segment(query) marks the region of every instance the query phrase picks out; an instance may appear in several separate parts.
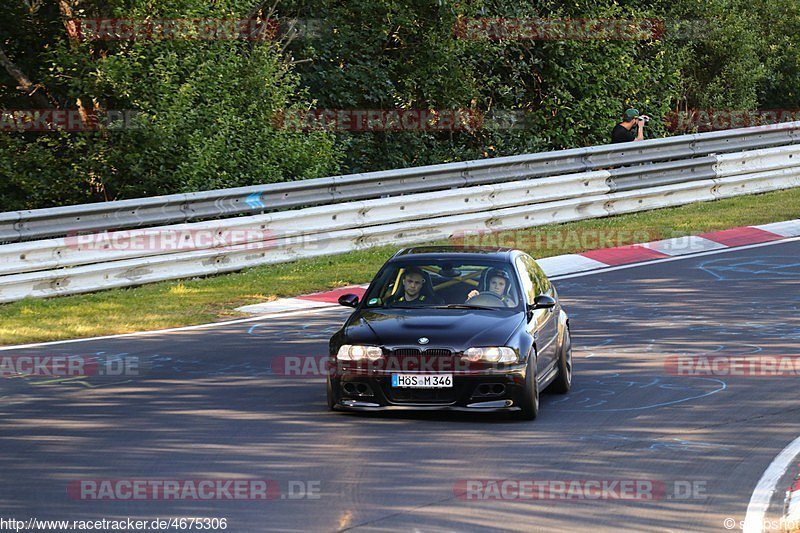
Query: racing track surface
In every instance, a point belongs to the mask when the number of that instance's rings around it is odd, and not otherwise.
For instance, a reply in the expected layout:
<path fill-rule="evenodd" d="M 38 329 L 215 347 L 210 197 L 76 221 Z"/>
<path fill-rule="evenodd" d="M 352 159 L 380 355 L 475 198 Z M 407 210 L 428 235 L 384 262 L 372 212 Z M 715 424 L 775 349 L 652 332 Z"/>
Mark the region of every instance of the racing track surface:
<path fill-rule="evenodd" d="M 797 377 L 685 377 L 668 374 L 665 362 L 673 355 L 798 355 L 800 343 L 800 242 L 785 243 L 660 263 L 555 281 L 572 323 L 575 359 L 574 389 L 568 396 L 543 395 L 540 419 L 532 423 L 512 421 L 503 416 L 434 414 L 351 415 L 326 411 L 323 377 L 274 376 L 269 369 L 279 355 L 324 355 L 328 338 L 348 314 L 345 308 L 178 332 L 65 344 L 0 352 L 0 356 L 31 354 L 64 354 L 142 358 L 143 376 L 116 379 L 95 377 L 46 383 L 44 378 L 0 379 L 0 517 L 70 519 L 188 516 L 227 517 L 230 531 L 307 530 L 461 531 L 482 529 L 547 530 L 721 531 L 723 518 L 743 519 L 754 486 L 775 455 L 800 433 Z M 253 478 L 277 480 L 285 494 L 289 481 L 320 481 L 320 499 L 256 501 L 80 501 L 67 496 L 67 485 L 76 479 L 187 478 Z M 467 501 L 454 488 L 461 479 L 653 480 L 667 489 L 663 500 L 511 500 Z M 669 499 L 676 482 L 697 482 L 703 490 L 690 499 Z M 779 505 L 776 499 L 768 515 L 776 519 Z"/>

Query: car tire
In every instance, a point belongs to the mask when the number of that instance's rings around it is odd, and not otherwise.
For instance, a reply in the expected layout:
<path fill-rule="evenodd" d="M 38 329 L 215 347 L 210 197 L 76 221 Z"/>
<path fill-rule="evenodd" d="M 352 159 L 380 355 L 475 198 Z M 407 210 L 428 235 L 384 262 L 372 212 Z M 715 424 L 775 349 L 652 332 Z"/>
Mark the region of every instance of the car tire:
<path fill-rule="evenodd" d="M 534 351 L 528 358 L 528 362 L 523 397 L 520 406 L 521 410 L 515 413 L 516 418 L 522 420 L 536 420 L 539 410 L 539 390 L 536 372 L 536 356 Z"/>
<path fill-rule="evenodd" d="M 327 396 L 327 403 L 329 411 L 335 411 L 335 401 L 330 376 L 327 380 L 327 390 L 326 388 Z"/>
<path fill-rule="evenodd" d="M 558 374 L 550 386 L 550 391 L 560 394 L 566 394 L 571 389 L 573 366 L 570 331 L 568 325 L 565 330 L 564 337 L 559 355 L 558 366 Z"/>

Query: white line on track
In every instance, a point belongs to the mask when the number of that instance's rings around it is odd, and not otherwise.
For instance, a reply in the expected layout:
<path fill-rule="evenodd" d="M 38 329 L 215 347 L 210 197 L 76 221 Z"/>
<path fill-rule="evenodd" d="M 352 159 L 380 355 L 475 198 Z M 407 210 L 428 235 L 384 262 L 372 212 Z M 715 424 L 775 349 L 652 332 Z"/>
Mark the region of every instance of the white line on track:
<path fill-rule="evenodd" d="M 263 320 L 274 316 L 279 312 L 281 318 L 311 314 L 321 311 L 338 308 L 334 305 L 329 307 L 319 307 L 289 312 L 279 311 L 247 318 L 188 326 L 149 331 L 65 340 L 0 347 L 0 351 L 6 351 L 26 348 L 83 342 L 108 339 L 150 335 L 193 330 Z M 761 247 L 792 242 L 800 241 L 800 236 L 785 239 L 755 244 L 709 251 L 641 262 L 558 276 L 553 276 L 551 280 L 558 280 L 599 274 L 613 271 L 693 258 Z"/>
<path fill-rule="evenodd" d="M 761 533 L 763 530 L 764 518 L 776 488 L 777 484 L 800 451 L 800 436 L 787 446 L 772 462 L 761 477 L 754 490 L 748 505 L 744 522 L 743 533 Z"/>

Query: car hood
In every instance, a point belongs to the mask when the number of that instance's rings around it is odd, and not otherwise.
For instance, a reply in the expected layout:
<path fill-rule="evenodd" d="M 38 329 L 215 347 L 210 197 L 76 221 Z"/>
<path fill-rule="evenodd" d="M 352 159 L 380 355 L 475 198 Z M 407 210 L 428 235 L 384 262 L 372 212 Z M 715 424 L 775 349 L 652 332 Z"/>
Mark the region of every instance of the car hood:
<path fill-rule="evenodd" d="M 503 346 L 524 319 L 524 313 L 505 310 L 457 310 L 391 309 L 365 310 L 356 313 L 351 317 L 345 330 L 346 343 L 356 344 L 363 343 L 390 347 L 399 346 L 421 346 L 417 340 L 423 337 L 430 339 L 427 347 L 448 347 L 459 351 L 472 346 Z"/>

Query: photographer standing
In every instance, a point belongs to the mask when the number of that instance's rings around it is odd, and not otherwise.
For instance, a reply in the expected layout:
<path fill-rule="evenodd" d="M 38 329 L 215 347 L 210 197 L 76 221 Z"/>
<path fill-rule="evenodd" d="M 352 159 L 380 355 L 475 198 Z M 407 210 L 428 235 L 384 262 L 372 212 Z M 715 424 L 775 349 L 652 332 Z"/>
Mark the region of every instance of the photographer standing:
<path fill-rule="evenodd" d="M 639 115 L 639 110 L 630 108 L 626 110 L 623 115 L 622 122 L 618 123 L 612 131 L 611 138 L 611 143 L 618 143 L 636 141 L 640 141 L 644 139 L 644 125 L 650 119 L 645 115 Z M 634 126 L 638 129 L 634 131 Z"/>

